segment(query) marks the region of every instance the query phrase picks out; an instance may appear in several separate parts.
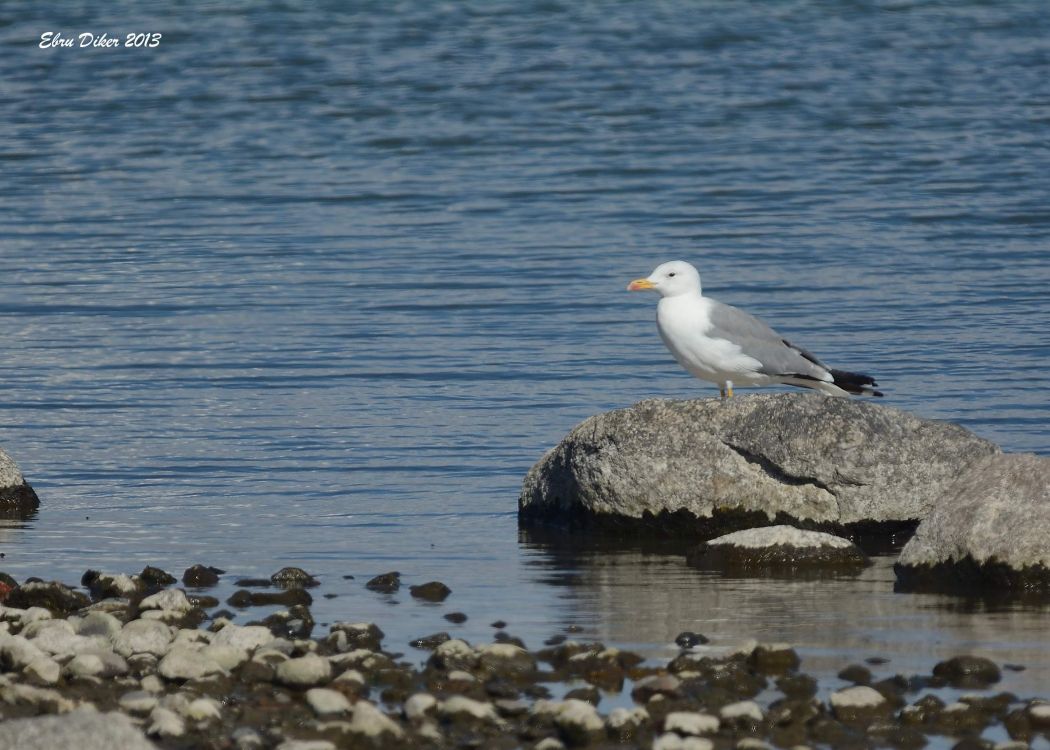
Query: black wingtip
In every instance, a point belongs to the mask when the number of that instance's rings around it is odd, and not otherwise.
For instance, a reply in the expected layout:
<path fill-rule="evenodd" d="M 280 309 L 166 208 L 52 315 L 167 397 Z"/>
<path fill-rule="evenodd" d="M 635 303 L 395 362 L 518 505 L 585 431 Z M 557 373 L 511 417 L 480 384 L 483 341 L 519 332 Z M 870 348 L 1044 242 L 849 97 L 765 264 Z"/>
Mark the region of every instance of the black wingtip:
<path fill-rule="evenodd" d="M 868 395 L 876 397 L 884 397 L 883 393 L 873 388 L 878 385 L 872 377 L 862 374 L 832 369 L 828 369 L 834 380 L 834 384 L 849 393 L 856 395 Z"/>

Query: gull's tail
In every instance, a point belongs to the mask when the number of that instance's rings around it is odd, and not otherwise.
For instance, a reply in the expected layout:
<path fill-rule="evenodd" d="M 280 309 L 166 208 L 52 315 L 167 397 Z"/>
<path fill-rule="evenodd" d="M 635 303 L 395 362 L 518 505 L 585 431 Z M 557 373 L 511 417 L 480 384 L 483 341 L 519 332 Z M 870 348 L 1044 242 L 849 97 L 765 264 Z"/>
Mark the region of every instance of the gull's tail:
<path fill-rule="evenodd" d="M 829 368 L 827 369 L 834 379 L 834 385 L 853 395 L 864 395 L 878 397 L 885 395 L 873 387 L 878 385 L 873 378 L 863 374 L 855 373 Z"/>

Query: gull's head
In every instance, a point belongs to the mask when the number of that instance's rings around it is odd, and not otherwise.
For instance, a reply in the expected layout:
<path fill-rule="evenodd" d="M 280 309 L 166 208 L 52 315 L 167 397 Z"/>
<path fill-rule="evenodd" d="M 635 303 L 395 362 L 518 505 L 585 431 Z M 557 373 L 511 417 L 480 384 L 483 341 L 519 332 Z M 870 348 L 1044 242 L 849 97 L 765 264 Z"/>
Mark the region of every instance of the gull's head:
<path fill-rule="evenodd" d="M 684 261 L 671 261 L 659 265 L 648 277 L 634 280 L 627 287 L 628 291 L 655 290 L 663 297 L 669 297 L 687 294 L 700 294 L 700 276 L 695 267 Z"/>

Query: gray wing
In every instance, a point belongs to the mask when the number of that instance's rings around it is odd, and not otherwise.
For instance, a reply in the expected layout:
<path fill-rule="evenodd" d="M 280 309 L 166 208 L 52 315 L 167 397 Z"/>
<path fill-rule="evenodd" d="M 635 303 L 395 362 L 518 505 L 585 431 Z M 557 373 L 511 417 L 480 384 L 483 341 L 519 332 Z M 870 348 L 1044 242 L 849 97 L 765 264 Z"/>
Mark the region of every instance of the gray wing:
<path fill-rule="evenodd" d="M 709 311 L 712 328 L 707 335 L 728 340 L 739 346 L 743 353 L 761 362 L 760 372 L 767 375 L 784 376 L 793 376 L 824 381 L 829 379 L 828 368 L 813 355 L 804 349 L 793 345 L 756 317 L 744 311 L 709 298 L 711 304 Z"/>

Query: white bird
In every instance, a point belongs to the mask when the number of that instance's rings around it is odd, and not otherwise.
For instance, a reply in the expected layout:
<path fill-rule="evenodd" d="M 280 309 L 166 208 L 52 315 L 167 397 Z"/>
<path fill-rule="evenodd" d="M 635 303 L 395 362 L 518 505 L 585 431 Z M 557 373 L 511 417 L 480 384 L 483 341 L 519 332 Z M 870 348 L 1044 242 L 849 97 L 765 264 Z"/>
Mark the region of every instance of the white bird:
<path fill-rule="evenodd" d="M 628 291 L 655 290 L 661 295 L 657 310 L 657 323 L 660 336 L 676 360 L 695 377 L 718 384 L 723 398 L 733 396 L 733 385 L 754 386 L 785 384 L 814 389 L 835 396 L 861 395 L 882 396 L 874 387 L 878 384 L 869 376 L 830 368 L 805 349 L 792 344 L 760 320 L 750 314 L 702 295 L 699 271 L 684 260 L 662 263 L 648 277 L 634 280 L 627 287 Z"/>

